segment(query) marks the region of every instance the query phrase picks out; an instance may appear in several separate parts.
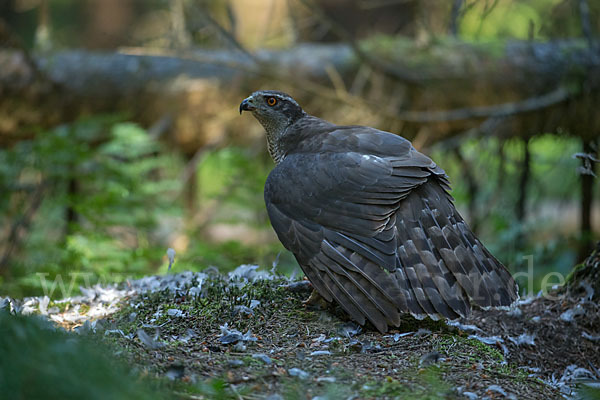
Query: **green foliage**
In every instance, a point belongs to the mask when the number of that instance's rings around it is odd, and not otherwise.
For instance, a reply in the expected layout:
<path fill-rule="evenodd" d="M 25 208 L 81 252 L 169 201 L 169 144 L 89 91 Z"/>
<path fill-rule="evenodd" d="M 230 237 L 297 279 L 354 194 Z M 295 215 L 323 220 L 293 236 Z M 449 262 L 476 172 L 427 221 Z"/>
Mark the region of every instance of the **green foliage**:
<path fill-rule="evenodd" d="M 590 386 L 582 385 L 582 387 L 579 393 L 581 399 L 584 400 L 596 400 L 600 399 L 600 390 L 599 388 Z"/>
<path fill-rule="evenodd" d="M 305 294 L 301 293 L 293 293 L 281 286 L 290 282 L 284 279 L 264 280 L 258 280 L 250 284 L 245 284 L 240 281 L 229 281 L 220 276 L 212 276 L 202 282 L 203 296 L 194 297 L 190 296 L 173 299 L 173 294 L 167 290 L 159 292 L 146 293 L 139 296 L 139 301 L 143 303 L 144 307 L 130 305 L 117 312 L 114 317 L 121 329 L 126 333 L 134 333 L 141 326 L 148 323 L 159 314 L 164 314 L 152 323 L 159 324 L 170 322 L 164 328 L 164 332 L 175 335 L 182 335 L 190 328 L 189 320 L 173 321 L 162 310 L 174 308 L 187 312 L 196 322 L 196 330 L 200 331 L 213 329 L 227 322 L 231 328 L 238 329 L 245 332 L 249 329 L 256 329 L 260 323 L 274 314 L 289 311 L 297 318 L 298 314 L 298 304 Z M 241 306 L 249 308 L 254 300 L 258 300 L 261 306 L 254 309 L 252 316 L 235 310 Z M 132 313 L 136 316 L 133 320 L 129 317 Z M 287 328 L 283 325 L 281 329 Z"/>
<path fill-rule="evenodd" d="M 581 37 L 581 20 L 577 1 L 547 0 L 475 0 L 466 2 L 460 23 L 460 36 L 465 39 L 487 41 L 501 39 L 528 39 L 533 38 L 540 39 L 577 37 Z M 590 17 L 592 24 L 596 24 L 597 16 L 600 11 L 600 6 L 595 2 L 589 2 L 590 8 Z"/>
<path fill-rule="evenodd" d="M 0 392 L 3 398 L 20 399 L 148 399 L 170 398 L 157 385 L 148 378 L 142 379 L 132 372 L 131 368 L 106 356 L 113 351 L 97 343 L 92 343 L 83 338 L 57 330 L 47 322 L 36 317 L 13 316 L 4 311 L 0 311 Z"/>
<path fill-rule="evenodd" d="M 424 400 L 445 399 L 449 397 L 452 392 L 452 388 L 448 383 L 443 381 L 439 367 L 435 366 L 431 366 L 421 370 L 412 377 L 414 382 L 409 383 L 396 380 L 391 378 L 381 381 L 376 381 L 370 382 L 363 386 L 363 396 L 371 398 L 407 398 Z"/>
<path fill-rule="evenodd" d="M 151 258 L 159 262 L 164 249 L 150 233 L 156 225 L 158 214 L 177 214 L 180 210 L 172 204 L 173 193 L 179 189 L 175 176 L 174 160 L 160 152 L 160 146 L 148 136 L 144 130 L 132 123 L 121 122 L 122 118 L 112 116 L 85 119 L 70 125 L 64 125 L 47 132 L 41 132 L 32 140 L 19 142 L 14 148 L 0 150 L 0 191 L 7 194 L 0 199 L 0 212 L 6 225 L 15 224 L 25 215 L 37 188 L 43 187 L 41 207 L 32 216 L 33 223 L 18 251 L 10 258 L 10 273 L 15 279 L 15 285 L 3 290 L 17 294 L 40 293 L 42 282 L 33 273 L 49 274 L 49 280 L 61 274 L 64 281 L 73 273 L 84 273 L 92 282 L 100 280 L 120 280 L 119 275 L 147 274 Z M 85 283 L 78 276 L 76 284 Z"/>
<path fill-rule="evenodd" d="M 263 188 L 268 174 L 273 165 L 271 160 L 253 153 L 248 149 L 236 147 L 229 147 L 212 152 L 202 160 L 198 168 L 198 178 L 201 183 L 199 195 L 201 204 L 213 201 L 219 202 L 220 206 L 213 220 L 223 222 L 246 222 L 256 226 L 263 226 L 267 223 L 263 197 Z"/>
<path fill-rule="evenodd" d="M 202 270 L 208 266 L 214 266 L 223 271 L 229 271 L 243 264 L 254 264 L 269 267 L 276 262 L 279 271 L 287 274 L 297 268 L 297 264 L 292 254 L 285 250 L 280 243 L 266 243 L 259 245 L 245 245 L 235 240 L 231 240 L 220 243 L 212 243 L 208 241 L 197 240 L 187 251 L 179 256 L 176 266 L 176 271 L 190 270 L 195 271 Z M 265 226 L 265 229 L 270 229 L 270 227 Z"/>

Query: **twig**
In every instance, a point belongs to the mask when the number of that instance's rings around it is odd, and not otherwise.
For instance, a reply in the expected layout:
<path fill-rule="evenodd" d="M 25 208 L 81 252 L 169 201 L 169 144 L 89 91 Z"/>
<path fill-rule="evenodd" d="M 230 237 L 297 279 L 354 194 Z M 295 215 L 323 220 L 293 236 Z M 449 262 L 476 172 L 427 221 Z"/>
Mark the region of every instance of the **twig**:
<path fill-rule="evenodd" d="M 234 47 L 249 58 L 256 63 L 260 61 L 251 53 L 235 38 L 233 34 L 228 31 L 215 20 L 211 17 L 209 13 L 204 10 L 198 13 L 199 16 L 216 30 L 219 35 L 220 35 L 228 42 Z"/>
<path fill-rule="evenodd" d="M 330 79 L 335 91 L 339 93 L 340 97 L 349 95 L 347 88 L 345 86 L 343 79 L 339 73 L 333 65 L 326 65 L 325 70 Z"/>
<path fill-rule="evenodd" d="M 589 6 L 586 0 L 579 0 L 579 9 L 580 17 L 582 32 L 584 36 L 587 40 L 590 47 L 594 46 L 593 45 L 593 39 L 591 26 L 590 19 L 590 13 Z"/>
<path fill-rule="evenodd" d="M 477 40 L 480 36 L 481 31 L 483 27 L 485 20 L 497 6 L 499 0 L 491 0 L 494 2 L 490 5 L 488 0 L 485 0 L 484 10 L 483 11 L 480 18 L 479 19 L 479 24 L 476 35 Z"/>
<path fill-rule="evenodd" d="M 447 150 L 452 150 L 461 146 L 465 140 L 485 136 L 490 134 L 498 130 L 505 118 L 501 117 L 502 118 L 488 118 L 478 126 L 459 133 L 447 139 L 435 143 L 435 146 Z"/>
<path fill-rule="evenodd" d="M 564 101 L 573 95 L 570 91 L 563 87 L 560 87 L 555 90 L 542 96 L 531 97 L 522 101 L 505 103 L 496 105 L 477 107 L 456 109 L 444 111 L 400 111 L 396 116 L 397 118 L 408 122 L 426 123 L 456 121 L 477 118 L 493 118 L 502 117 L 534 111 L 546 108 Z"/>
<path fill-rule="evenodd" d="M 166 114 L 160 118 L 149 127 L 147 131 L 149 136 L 153 140 L 157 140 L 165 133 L 172 128 L 173 122 L 173 118 L 171 114 Z"/>
<path fill-rule="evenodd" d="M 461 9 L 463 5 L 464 0 L 454 0 L 452 7 L 451 13 L 450 28 L 450 33 L 451 35 L 456 37 L 458 32 L 458 20 L 460 16 Z"/>

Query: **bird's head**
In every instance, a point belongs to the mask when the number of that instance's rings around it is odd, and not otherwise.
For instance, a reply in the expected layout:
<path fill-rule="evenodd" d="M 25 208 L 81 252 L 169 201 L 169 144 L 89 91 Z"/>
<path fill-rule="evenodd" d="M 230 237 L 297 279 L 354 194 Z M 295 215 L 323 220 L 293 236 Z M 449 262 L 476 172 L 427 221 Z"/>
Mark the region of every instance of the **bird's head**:
<path fill-rule="evenodd" d="M 285 129 L 302 117 L 305 113 L 295 100 L 287 94 L 279 91 L 269 90 L 255 92 L 250 96 L 242 101 L 239 108 L 240 114 L 244 111 L 250 111 L 253 115 L 263 126 L 267 132 L 268 136 L 279 137 L 285 130 Z"/>

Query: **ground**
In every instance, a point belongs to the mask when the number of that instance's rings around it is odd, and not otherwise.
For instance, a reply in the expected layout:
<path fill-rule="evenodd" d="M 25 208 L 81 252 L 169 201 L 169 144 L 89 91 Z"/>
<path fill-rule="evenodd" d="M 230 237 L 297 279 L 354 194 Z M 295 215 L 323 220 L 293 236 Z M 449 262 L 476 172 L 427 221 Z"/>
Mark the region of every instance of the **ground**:
<path fill-rule="evenodd" d="M 412 398 L 517 398 L 542 399 L 574 396 L 576 392 L 595 398 L 585 382 L 598 381 L 600 326 L 599 304 L 586 298 L 558 292 L 522 301 L 510 310 L 475 311 L 470 319 L 451 323 L 405 318 L 400 328 L 382 335 L 370 326 L 360 327 L 348 319 L 340 308 L 332 306 L 316 311 L 302 303 L 311 294 L 308 281 L 294 281 L 269 273 L 256 271 L 256 267 L 243 266 L 228 276 L 212 273 L 189 273 L 144 278 L 120 289 L 95 287 L 73 302 L 50 302 L 38 307 L 56 323 L 108 343 L 118 356 L 147 376 L 166 377 L 178 383 L 173 389 L 179 398 L 297 398 L 394 398 L 408 395 Z M 110 315 L 91 324 L 89 320 L 104 312 Z M 24 307 L 36 308 L 32 301 Z"/>

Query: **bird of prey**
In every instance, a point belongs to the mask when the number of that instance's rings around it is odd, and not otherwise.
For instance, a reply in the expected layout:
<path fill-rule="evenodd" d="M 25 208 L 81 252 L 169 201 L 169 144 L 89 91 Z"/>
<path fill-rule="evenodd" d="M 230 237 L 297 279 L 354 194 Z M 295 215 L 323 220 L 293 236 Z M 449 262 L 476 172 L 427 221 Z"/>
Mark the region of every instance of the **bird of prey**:
<path fill-rule="evenodd" d="M 454 319 L 468 316 L 474 304 L 482 308 L 508 306 L 517 299 L 517 287 L 510 273 L 476 238 L 454 206 L 448 178 L 443 170 L 427 156 L 419 152 L 403 137 L 366 126 L 340 126 L 307 114 L 292 97 L 280 91 L 267 90 L 255 92 L 240 103 L 240 111 L 250 111 L 266 130 L 268 150 L 276 165 L 267 178 L 264 195 L 270 221 L 284 247 L 293 253 L 302 269 L 319 294 L 329 302 L 334 300 L 356 321 L 362 325 L 368 320 L 382 333 L 392 326 L 399 326 L 401 314 L 412 314 L 415 318 Z"/>

